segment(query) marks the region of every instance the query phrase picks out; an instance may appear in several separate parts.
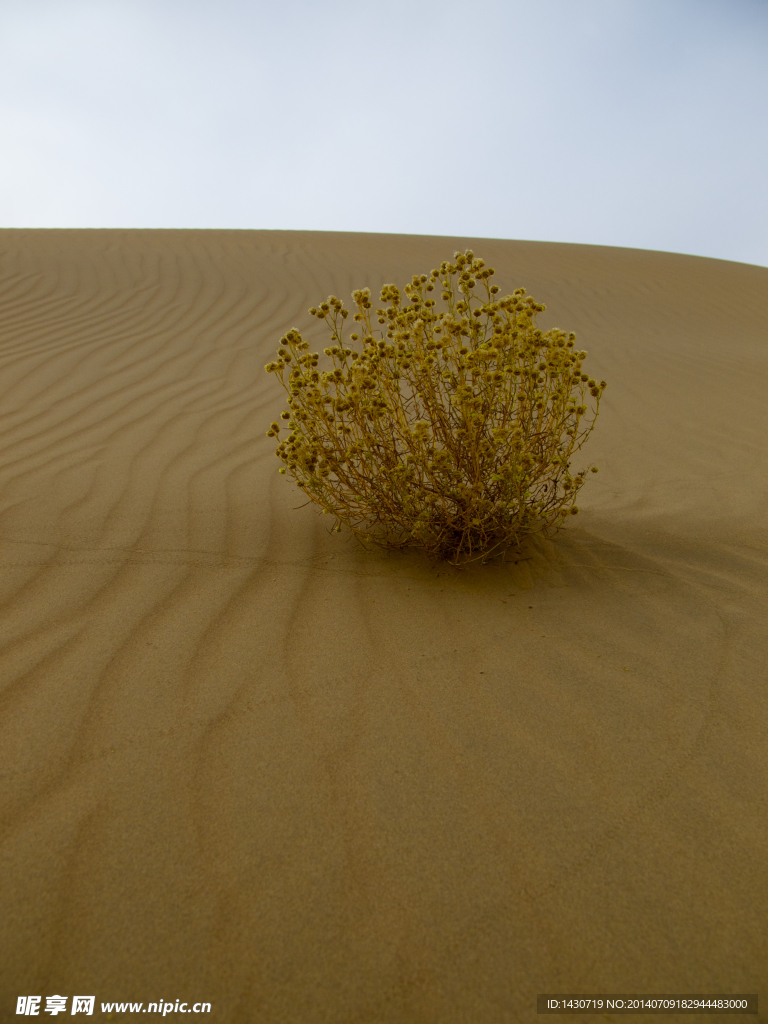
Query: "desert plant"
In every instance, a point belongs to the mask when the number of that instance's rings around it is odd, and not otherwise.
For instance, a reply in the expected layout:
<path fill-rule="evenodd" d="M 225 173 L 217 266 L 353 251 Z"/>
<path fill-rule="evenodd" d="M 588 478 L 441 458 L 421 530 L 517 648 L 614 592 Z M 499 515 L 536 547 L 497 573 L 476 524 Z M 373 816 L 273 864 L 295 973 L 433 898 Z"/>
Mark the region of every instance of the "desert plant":
<path fill-rule="evenodd" d="M 560 525 L 568 514 L 578 513 L 575 500 L 590 468 L 571 474 L 571 458 L 593 430 L 605 381 L 599 383 L 581 371 L 586 352 L 575 349 L 576 335 L 555 328 L 544 333 L 536 327 L 536 314 L 546 309 L 521 288 L 499 299 L 499 287 L 489 282 L 495 271 L 469 249 L 404 286 L 405 300 L 395 284 L 384 285 L 374 328 L 369 288 L 353 291 L 357 328 L 346 343 L 342 335 L 350 311 L 333 295 L 309 312 L 329 325 L 332 344 L 324 350 L 333 367 L 319 370 L 319 357 L 294 327 L 282 338 L 277 359 L 265 368 L 278 376 L 288 395 L 287 435 L 275 451 L 306 496 L 335 518 L 334 530 L 346 525 L 361 539 L 395 549 L 411 545 L 456 564 L 501 551 L 537 531 Z M 430 293 L 440 290 L 443 306 L 439 312 Z M 266 435 L 277 437 L 282 425 L 273 421 Z M 587 417 L 586 392 L 593 398 L 591 417 Z"/>

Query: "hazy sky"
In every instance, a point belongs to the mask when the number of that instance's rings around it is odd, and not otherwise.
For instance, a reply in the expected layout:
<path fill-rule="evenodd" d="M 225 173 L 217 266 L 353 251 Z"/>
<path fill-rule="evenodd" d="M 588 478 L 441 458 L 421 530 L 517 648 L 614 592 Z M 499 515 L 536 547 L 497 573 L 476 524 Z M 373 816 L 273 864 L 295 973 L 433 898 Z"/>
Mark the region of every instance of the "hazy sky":
<path fill-rule="evenodd" d="M 0 227 L 152 227 L 339 230 L 551 240 L 668 250 L 768 265 L 768 0 L 392 0 L 0 0 Z"/>

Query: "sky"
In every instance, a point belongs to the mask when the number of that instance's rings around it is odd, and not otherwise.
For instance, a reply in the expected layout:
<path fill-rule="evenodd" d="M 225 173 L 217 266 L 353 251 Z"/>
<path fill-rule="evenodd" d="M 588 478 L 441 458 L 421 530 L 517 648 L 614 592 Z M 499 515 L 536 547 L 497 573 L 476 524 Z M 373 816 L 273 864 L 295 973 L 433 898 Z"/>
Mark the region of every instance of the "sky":
<path fill-rule="evenodd" d="M 572 242 L 669 251 L 768 265 L 768 0 L 341 0 L 0 0 L 0 227 L 226 228 L 379 232 Z"/>

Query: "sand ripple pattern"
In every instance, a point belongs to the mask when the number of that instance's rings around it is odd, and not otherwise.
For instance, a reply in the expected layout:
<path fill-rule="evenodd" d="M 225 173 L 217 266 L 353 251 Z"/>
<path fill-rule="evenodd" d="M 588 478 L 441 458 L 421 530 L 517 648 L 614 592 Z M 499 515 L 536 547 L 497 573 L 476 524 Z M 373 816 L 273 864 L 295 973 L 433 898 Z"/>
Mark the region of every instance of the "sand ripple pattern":
<path fill-rule="evenodd" d="M 2 1020 L 14 1012 L 16 995 L 93 992 L 99 1001 L 208 1000 L 220 1021 L 356 1024 L 479 1024 L 530 1020 L 537 991 L 767 992 L 768 986 L 768 775 L 765 652 L 768 648 L 768 401 L 768 269 L 680 255 L 546 243 L 298 232 L 5 230 L 0 233 L 0 936 Z M 540 324 L 576 330 L 593 374 L 610 382 L 588 456 L 602 468 L 582 494 L 582 515 L 558 539 L 532 542 L 517 561 L 458 572 L 411 555 L 367 554 L 327 530 L 281 476 L 264 429 L 284 405 L 264 368 L 282 333 L 295 324 L 320 348 L 323 330 L 306 312 L 321 297 L 406 279 L 469 245 L 495 267 L 503 287 L 524 286 L 549 307 Z"/>

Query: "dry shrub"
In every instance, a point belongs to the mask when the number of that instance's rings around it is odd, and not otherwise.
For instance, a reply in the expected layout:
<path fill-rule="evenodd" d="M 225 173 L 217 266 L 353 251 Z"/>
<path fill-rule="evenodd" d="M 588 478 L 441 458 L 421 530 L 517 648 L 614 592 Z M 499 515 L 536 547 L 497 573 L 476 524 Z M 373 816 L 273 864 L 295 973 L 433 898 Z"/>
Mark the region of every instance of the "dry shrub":
<path fill-rule="evenodd" d="M 418 547 L 430 555 L 458 564 L 502 551 L 532 533 L 558 525 L 578 511 L 575 500 L 590 467 L 572 475 L 571 458 L 593 430 L 605 381 L 597 382 L 581 370 L 586 353 L 575 348 L 576 335 L 555 328 L 544 333 L 536 327 L 536 314 L 546 309 L 521 288 L 502 298 L 490 280 L 495 272 L 469 250 L 405 285 L 405 300 L 395 284 L 384 285 L 374 328 L 369 288 L 354 291 L 356 329 L 345 343 L 343 332 L 349 312 L 335 295 L 309 312 L 329 325 L 332 344 L 323 350 L 334 366 L 320 371 L 319 357 L 294 327 L 281 340 L 277 361 L 267 364 L 266 371 L 277 374 L 288 395 L 289 409 L 281 414 L 290 432 L 275 451 L 310 500 L 335 517 L 335 531 L 346 525 L 360 538 L 389 548 Z M 273 421 L 267 436 L 277 437 L 282 425 Z M 443 308 L 429 295 L 440 290 Z M 593 403 L 588 416 L 587 392 Z"/>

